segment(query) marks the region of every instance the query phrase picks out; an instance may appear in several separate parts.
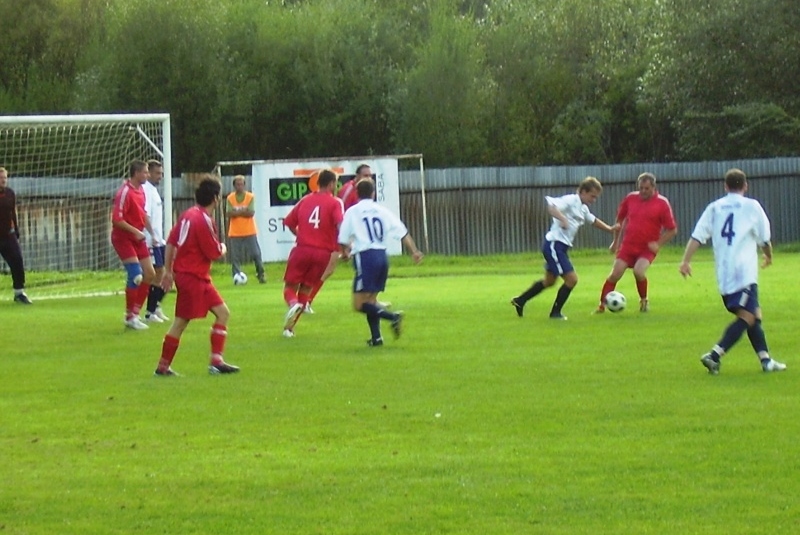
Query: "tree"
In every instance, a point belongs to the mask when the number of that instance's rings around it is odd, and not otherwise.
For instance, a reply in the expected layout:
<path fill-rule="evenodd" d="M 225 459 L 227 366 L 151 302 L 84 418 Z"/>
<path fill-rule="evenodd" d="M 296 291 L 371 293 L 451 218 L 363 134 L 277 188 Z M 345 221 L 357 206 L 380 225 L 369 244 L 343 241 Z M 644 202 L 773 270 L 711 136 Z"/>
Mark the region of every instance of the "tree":
<path fill-rule="evenodd" d="M 29 0 L 23 3 L 6 0 L 0 2 L 0 18 L 3 22 L 3 37 L 0 41 L 0 108 L 17 113 L 53 113 L 71 109 L 74 81 L 80 70 L 80 60 L 91 38 L 94 28 L 101 27 L 106 6 L 90 0 Z"/>
<path fill-rule="evenodd" d="M 800 58 L 797 53 L 800 41 L 795 29 L 800 21 L 796 3 L 789 0 L 726 0 L 696 3 L 685 0 L 671 0 L 665 4 L 668 14 L 663 41 L 658 50 L 659 61 L 648 78 L 649 91 L 655 103 L 663 109 L 678 134 L 675 157 L 682 159 L 731 157 L 736 158 L 798 154 L 797 136 L 792 133 L 800 112 L 800 102 L 794 89 L 800 80 Z"/>
<path fill-rule="evenodd" d="M 452 7 L 441 5 L 432 12 L 430 36 L 416 51 L 413 65 L 404 76 L 394 94 L 391 124 L 395 134 L 395 146 L 398 152 L 424 152 L 427 161 L 432 165 L 472 165 L 481 161 L 487 145 L 486 130 L 487 118 L 493 91 L 493 81 L 483 73 L 484 57 L 477 31 L 468 19 L 453 16 Z"/>

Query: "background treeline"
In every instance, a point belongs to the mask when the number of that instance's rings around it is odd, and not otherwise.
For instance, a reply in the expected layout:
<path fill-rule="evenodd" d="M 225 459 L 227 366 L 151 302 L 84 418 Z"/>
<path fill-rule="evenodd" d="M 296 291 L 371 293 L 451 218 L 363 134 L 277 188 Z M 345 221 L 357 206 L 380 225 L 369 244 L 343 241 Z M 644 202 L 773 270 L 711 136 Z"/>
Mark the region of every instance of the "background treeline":
<path fill-rule="evenodd" d="M 800 148 L 800 13 L 795 0 L 285 0 L 0 0 L 0 114 L 144 112 L 166 111 L 172 115 L 175 171 L 208 170 L 218 159 L 285 158 L 423 152 L 428 167 L 585 164 L 751 158 L 798 155 Z"/>

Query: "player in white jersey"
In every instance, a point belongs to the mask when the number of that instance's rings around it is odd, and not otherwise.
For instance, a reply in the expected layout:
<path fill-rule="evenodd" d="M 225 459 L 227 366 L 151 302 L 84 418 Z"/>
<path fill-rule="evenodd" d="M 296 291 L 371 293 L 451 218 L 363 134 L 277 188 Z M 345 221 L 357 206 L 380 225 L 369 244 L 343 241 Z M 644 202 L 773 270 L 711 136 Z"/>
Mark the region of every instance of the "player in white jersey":
<path fill-rule="evenodd" d="M 745 172 L 734 168 L 725 174 L 725 188 L 727 195 L 709 204 L 698 221 L 687 244 L 679 270 L 684 277 L 691 275 L 691 258 L 701 245 L 712 239 L 718 287 L 724 304 L 727 310 L 736 316 L 736 320 L 729 324 L 718 343 L 707 353 L 701 357 L 701 362 L 713 376 L 719 373 L 720 359 L 746 332 L 765 372 L 786 370 L 786 365 L 772 359 L 769 354 L 765 336 L 761 324 L 761 310 L 758 300 L 758 247 L 762 248 L 763 260 L 762 267 L 767 268 L 772 262 L 771 232 L 769 219 L 758 201 L 745 197 L 748 187 Z"/>
<path fill-rule="evenodd" d="M 576 193 L 555 197 L 546 196 L 547 210 L 552 219 L 551 229 L 547 233 L 541 250 L 545 261 L 545 272 L 543 278 L 536 281 L 533 285 L 520 295 L 511 299 L 511 303 L 519 317 L 523 317 L 523 309 L 526 303 L 545 289 L 553 286 L 560 276 L 564 281 L 557 294 L 550 312 L 550 319 L 567 320 L 561 311 L 571 292 L 578 282 L 578 277 L 569 258 L 568 254 L 578 230 L 583 224 L 588 223 L 607 232 L 612 232 L 619 228 L 619 224 L 612 227 L 594 216 L 588 207 L 595 202 L 602 192 L 602 185 L 596 178 L 590 176 L 581 181 Z"/>
<path fill-rule="evenodd" d="M 391 312 L 380 306 L 377 301 L 378 293 L 384 290 L 388 274 L 388 256 L 386 251 L 389 238 L 399 238 L 411 254 L 415 263 L 419 263 L 423 257 L 403 222 L 390 211 L 373 200 L 375 186 L 372 180 L 366 179 L 359 182 L 356 186 L 359 202 L 347 210 L 339 230 L 338 241 L 344 258 L 352 257 L 355 274 L 353 285 L 353 309 L 366 315 L 371 335 L 368 346 L 383 346 L 379 320 L 384 319 L 390 321 L 395 338 L 399 337 L 402 329 L 403 312 Z"/>
<path fill-rule="evenodd" d="M 151 286 L 148 294 L 145 321 L 153 323 L 162 323 L 170 319 L 164 313 L 161 306 L 161 302 L 165 294 L 160 285 L 164 272 L 166 242 L 164 238 L 163 209 L 163 202 L 157 188 L 163 176 L 163 167 L 160 161 L 154 160 L 148 162 L 149 179 L 143 185 L 146 199 L 145 210 L 150 219 L 152 232 L 145 231 L 146 242 L 150 252 L 155 272 L 155 280 Z"/>

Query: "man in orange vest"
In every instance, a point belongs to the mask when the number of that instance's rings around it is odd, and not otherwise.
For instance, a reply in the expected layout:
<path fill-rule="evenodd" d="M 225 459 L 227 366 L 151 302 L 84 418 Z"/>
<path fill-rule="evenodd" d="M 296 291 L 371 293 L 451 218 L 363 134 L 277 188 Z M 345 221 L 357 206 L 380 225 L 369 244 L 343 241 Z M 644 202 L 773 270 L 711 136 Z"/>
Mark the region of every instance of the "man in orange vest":
<path fill-rule="evenodd" d="M 234 191 L 227 196 L 227 205 L 226 216 L 229 220 L 228 235 L 232 276 L 241 271 L 240 262 L 252 260 L 256 268 L 259 283 L 265 283 L 266 279 L 262 261 L 262 255 L 257 239 L 257 230 L 254 217 L 255 213 L 255 196 L 245 189 L 245 177 L 241 175 L 236 175 L 233 180 Z"/>

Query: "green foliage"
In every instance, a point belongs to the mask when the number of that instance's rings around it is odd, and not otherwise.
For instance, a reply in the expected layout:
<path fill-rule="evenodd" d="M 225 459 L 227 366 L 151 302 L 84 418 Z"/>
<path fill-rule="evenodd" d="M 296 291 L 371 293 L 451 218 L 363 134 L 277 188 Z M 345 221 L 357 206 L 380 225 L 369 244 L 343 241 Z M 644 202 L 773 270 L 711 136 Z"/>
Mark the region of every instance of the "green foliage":
<path fill-rule="evenodd" d="M 552 157 L 555 163 L 568 164 L 607 163 L 608 140 L 605 135 L 608 130 L 610 120 L 609 113 L 604 109 L 589 109 L 584 102 L 572 102 L 557 119 L 552 131 L 554 150 Z"/>
<path fill-rule="evenodd" d="M 407 74 L 393 110 L 397 146 L 401 152 L 424 152 L 426 160 L 431 166 L 464 165 L 480 159 L 486 145 L 484 129 L 493 89 L 491 81 L 483 76 L 482 66 L 484 61 L 482 48 L 475 44 L 480 35 L 467 19 L 455 17 L 449 9 L 439 7 L 431 14 L 431 27 L 429 39 L 417 52 L 415 64 Z"/>
<path fill-rule="evenodd" d="M 763 374 L 745 338 L 725 358 L 720 376 L 710 377 L 697 360 L 731 318 L 718 302 L 708 248 L 698 253 L 692 280 L 677 275 L 678 248 L 663 251 L 650 270 L 651 312 L 590 315 L 610 262 L 605 251 L 582 251 L 576 263 L 582 277 L 565 308 L 570 320 L 558 323 L 547 319 L 554 288 L 530 302 L 520 320 L 506 301 L 539 274 L 540 262 L 531 255 L 469 259 L 433 257 L 415 267 L 407 257 L 395 258 L 385 298 L 407 312 L 404 336 L 379 348 L 366 348 L 367 326 L 362 316 L 350 310 L 348 270 L 339 270 L 317 298 L 315 315 L 301 317 L 294 340 L 279 336 L 283 313 L 279 265 L 268 265 L 268 284 L 234 287 L 222 267 L 216 280 L 232 311 L 225 357 L 243 368 L 237 376 L 212 377 L 205 374 L 210 319 L 193 321 L 184 334 L 174 367 L 185 375 L 174 380 L 152 377 L 166 325 L 143 332 L 124 332 L 121 323 L 122 297 L 37 301 L 31 308 L 0 301 L 5 327 L 1 443 L 7 461 L 0 466 L 0 516 L 4 532 L 34 534 L 185 533 L 289 534 L 548 533 L 784 533 L 796 523 L 798 484 L 791 455 L 800 432 L 794 348 L 796 295 L 792 291 L 798 257 L 776 255 L 776 263 L 762 273 L 760 291 L 770 349 L 790 366 L 784 374 Z M 635 302 L 634 283 L 628 273 L 618 287 Z"/>
<path fill-rule="evenodd" d="M 268 157 L 314 156 L 344 154 L 391 153 L 388 137 L 385 97 L 389 87 L 391 72 L 382 68 L 384 28 L 377 20 L 373 8 L 360 9 L 348 2 L 334 2 L 308 6 L 291 13 L 272 13 L 259 27 L 259 37 L 243 76 L 255 80 L 254 109 L 264 143 L 252 149 Z"/>
<path fill-rule="evenodd" d="M 145 112 L 168 111 L 173 115 L 172 126 L 177 135 L 173 135 L 173 152 L 186 168 L 207 170 L 213 167 L 216 152 L 230 146 L 226 141 L 231 138 L 219 132 L 219 125 L 224 124 L 228 100 L 226 74 L 223 67 L 230 54 L 224 45 L 222 27 L 218 22 L 225 14 L 225 7 L 214 1 L 178 0 L 132 0 L 113 4 L 109 10 L 106 34 L 93 44 L 100 49 L 93 54 L 101 60 L 94 68 L 95 75 L 86 80 L 87 84 L 81 88 L 83 99 L 78 103 L 82 112 L 102 112 L 109 109 L 128 112 Z"/>
<path fill-rule="evenodd" d="M 219 159 L 289 158 L 422 152 L 430 166 L 565 164 L 736 158 L 797 155 L 796 122 L 800 116 L 800 99 L 794 89 L 800 82 L 800 13 L 793 0 L 722 0 L 718 2 L 626 0 L 539 0 L 527 2 L 463 0 L 378 2 L 374 0 L 27 0 L 0 0 L 5 39 L 0 40 L 0 107 L 6 113 L 171 112 L 176 172 L 207 170 Z"/>
<path fill-rule="evenodd" d="M 720 113 L 687 114 L 683 122 L 687 131 L 682 135 L 680 148 L 682 157 L 688 160 L 694 159 L 699 160 L 720 157 L 724 159 L 769 157 L 774 154 L 785 152 L 787 147 L 800 147 L 800 118 L 791 117 L 781 108 L 774 104 L 751 103 L 746 105 L 725 107 Z"/>
<path fill-rule="evenodd" d="M 97 3 L 86 0 L 31 0 L 24 2 L 0 1 L 0 18 L 3 22 L 3 38 L 0 42 L 0 108 L 6 113 L 50 113 L 69 110 L 73 99 L 74 79 L 79 73 L 81 58 L 87 48 L 95 27 L 102 22 L 102 10 Z"/>
<path fill-rule="evenodd" d="M 800 41 L 795 30 L 800 18 L 795 2 L 789 0 L 744 2 L 739 0 L 727 0 L 710 4 L 673 0 L 668 3 L 661 62 L 651 82 L 665 112 L 677 128 L 676 155 L 682 159 L 705 158 L 748 158 L 757 155 L 797 155 L 796 135 L 792 134 L 800 110 L 793 86 L 798 82 L 799 61 L 796 52 Z"/>

